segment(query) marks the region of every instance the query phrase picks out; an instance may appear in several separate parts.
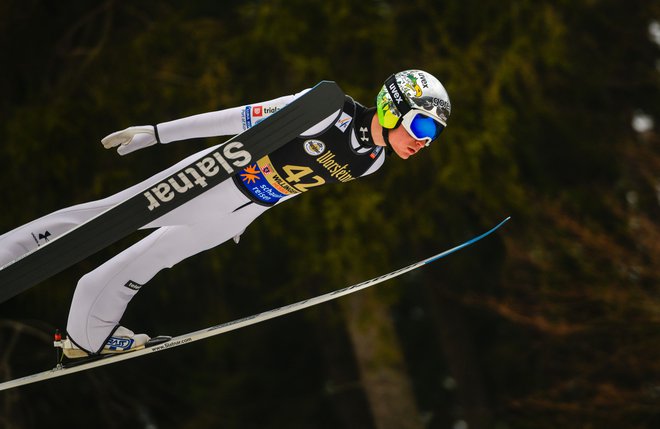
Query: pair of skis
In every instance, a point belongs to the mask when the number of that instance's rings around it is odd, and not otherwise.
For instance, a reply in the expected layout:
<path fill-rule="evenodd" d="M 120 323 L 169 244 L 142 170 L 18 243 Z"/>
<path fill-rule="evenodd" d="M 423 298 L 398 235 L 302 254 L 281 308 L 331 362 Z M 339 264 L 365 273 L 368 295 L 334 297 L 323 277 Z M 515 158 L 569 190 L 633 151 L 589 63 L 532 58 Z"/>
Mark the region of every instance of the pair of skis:
<path fill-rule="evenodd" d="M 455 247 L 387 274 L 341 289 L 271 310 L 172 338 L 165 342 L 138 350 L 121 354 L 104 355 L 87 360 L 75 361 L 69 366 L 58 363 L 56 367 L 52 369 L 9 381 L 0 384 L 0 391 L 59 377 L 101 366 L 112 364 L 166 350 L 225 333 L 292 313 L 357 292 L 394 278 L 426 265 L 466 247 L 493 233 L 511 218 L 507 217 L 492 229 Z"/>
<path fill-rule="evenodd" d="M 210 149 L 193 161 L 165 177 L 159 177 L 143 191 L 0 269 L 0 303 L 5 301 L 121 239 L 232 176 L 241 168 L 286 144 L 320 121 L 341 109 L 345 95 L 334 82 L 323 81 L 281 110 L 226 142 Z M 418 268 L 466 247 L 492 233 L 506 222 L 508 218 L 489 231 L 453 248 L 398 270 L 352 286 L 262 313 L 169 339 L 162 343 L 148 346 L 141 350 L 120 354 L 100 356 L 64 364 L 59 361 L 54 369 L 0 384 L 0 391 L 138 357 L 165 350 L 278 317 L 347 295 L 383 282 Z"/>

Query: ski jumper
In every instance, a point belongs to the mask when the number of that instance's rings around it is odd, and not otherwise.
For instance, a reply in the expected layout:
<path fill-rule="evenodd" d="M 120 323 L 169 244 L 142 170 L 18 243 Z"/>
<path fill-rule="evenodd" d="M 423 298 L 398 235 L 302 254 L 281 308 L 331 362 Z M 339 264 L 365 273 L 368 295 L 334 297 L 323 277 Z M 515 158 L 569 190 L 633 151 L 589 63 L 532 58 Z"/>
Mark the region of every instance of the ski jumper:
<path fill-rule="evenodd" d="M 344 183 L 372 173 L 384 164 L 385 148 L 375 145 L 371 136 L 371 123 L 376 108 L 367 109 L 347 96 L 342 109 L 321 121 L 281 148 L 245 168 L 234 176 L 143 227 L 156 230 L 81 278 L 74 293 L 67 323 L 68 336 L 81 348 L 92 353 L 99 351 L 116 328 L 131 298 L 160 271 L 202 251 L 212 248 L 240 235 L 253 220 L 270 208 L 311 189 L 329 183 Z M 104 199 L 74 206 L 52 213 L 0 236 L 0 266 L 12 261 L 42 244 L 89 220 L 118 203 L 144 190 L 145 183 L 166 178 L 196 158 L 213 149 L 209 148 L 197 153 L 141 183 Z M 272 100 L 193 116 L 159 124 L 157 129 L 162 143 L 198 138 L 232 135 L 242 132 L 283 107 L 303 93 L 282 97 Z"/>

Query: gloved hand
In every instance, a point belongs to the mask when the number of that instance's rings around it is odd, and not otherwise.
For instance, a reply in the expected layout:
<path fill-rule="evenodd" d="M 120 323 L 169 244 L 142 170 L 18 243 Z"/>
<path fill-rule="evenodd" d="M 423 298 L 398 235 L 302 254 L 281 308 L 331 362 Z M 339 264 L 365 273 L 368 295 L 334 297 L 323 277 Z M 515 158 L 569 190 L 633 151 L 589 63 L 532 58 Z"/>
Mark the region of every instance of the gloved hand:
<path fill-rule="evenodd" d="M 137 150 L 159 143 L 156 126 L 148 125 L 146 126 L 135 126 L 110 134 L 101 140 L 103 146 L 107 149 L 117 147 L 117 152 L 122 156 Z"/>

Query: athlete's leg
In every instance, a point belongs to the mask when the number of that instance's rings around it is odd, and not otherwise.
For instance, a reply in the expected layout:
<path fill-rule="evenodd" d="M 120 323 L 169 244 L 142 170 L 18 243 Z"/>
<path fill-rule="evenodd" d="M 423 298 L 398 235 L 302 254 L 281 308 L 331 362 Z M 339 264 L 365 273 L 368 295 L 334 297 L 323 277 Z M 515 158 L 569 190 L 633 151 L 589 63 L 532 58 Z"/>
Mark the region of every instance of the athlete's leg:
<path fill-rule="evenodd" d="M 0 267 L 16 259 L 79 225 L 96 216 L 122 200 L 122 192 L 107 198 L 66 208 L 37 219 L 0 236 Z"/>
<path fill-rule="evenodd" d="M 202 155 L 216 149 L 212 147 L 192 155 L 169 168 L 158 173 L 146 180 L 125 190 L 103 199 L 73 206 L 57 211 L 21 226 L 0 236 L 0 267 L 20 257 L 38 247 L 100 214 L 115 205 L 141 192 L 168 177 Z"/>
<path fill-rule="evenodd" d="M 170 267 L 191 256 L 225 242 L 244 230 L 255 219 L 268 208 L 251 203 L 229 181 L 218 186 L 219 190 L 209 195 L 204 199 L 197 198 L 194 204 L 181 206 L 196 210 L 188 214 L 190 218 L 198 218 L 199 222 L 191 225 L 181 225 L 163 226 L 139 242 L 122 252 L 82 278 L 79 282 L 75 292 L 70 311 L 67 330 L 70 336 L 80 347 L 93 352 L 100 350 L 107 338 L 118 324 L 129 302 L 142 286 L 161 270 Z M 229 208 L 228 212 L 220 213 L 212 203 L 221 196 L 225 196 L 224 206 Z M 185 219 L 184 211 L 180 210 L 164 220 L 171 222 Z M 204 201 L 209 205 L 201 214 L 196 213 L 197 206 L 201 206 Z M 219 192 L 224 186 L 225 192 Z"/>

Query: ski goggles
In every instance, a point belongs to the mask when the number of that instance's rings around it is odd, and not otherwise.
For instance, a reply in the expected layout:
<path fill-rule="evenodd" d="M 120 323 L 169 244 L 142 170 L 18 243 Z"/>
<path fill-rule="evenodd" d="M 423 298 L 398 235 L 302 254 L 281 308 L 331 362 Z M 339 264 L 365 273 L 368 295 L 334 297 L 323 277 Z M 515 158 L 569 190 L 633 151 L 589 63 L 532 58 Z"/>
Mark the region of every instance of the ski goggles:
<path fill-rule="evenodd" d="M 429 146 L 431 142 L 435 140 L 444 129 L 444 125 L 443 125 L 432 117 L 418 110 L 411 110 L 403 116 L 401 124 L 410 135 L 417 140 L 425 141 L 425 146 Z"/>
<path fill-rule="evenodd" d="M 401 123 L 405 130 L 414 138 L 421 141 L 425 141 L 427 147 L 431 142 L 437 138 L 444 128 L 442 124 L 424 111 L 412 108 L 404 98 L 403 93 L 396 80 L 396 75 L 392 75 L 385 81 L 385 87 L 392 101 L 402 117 L 398 118 L 389 111 L 384 112 L 383 124 L 387 128 L 394 128 Z"/>

